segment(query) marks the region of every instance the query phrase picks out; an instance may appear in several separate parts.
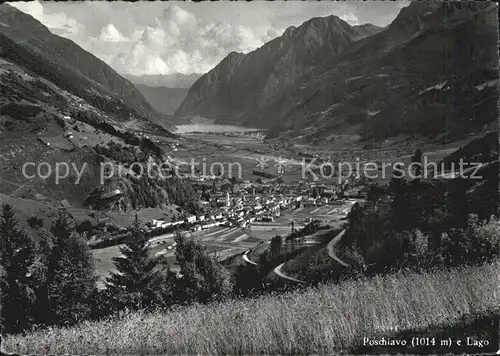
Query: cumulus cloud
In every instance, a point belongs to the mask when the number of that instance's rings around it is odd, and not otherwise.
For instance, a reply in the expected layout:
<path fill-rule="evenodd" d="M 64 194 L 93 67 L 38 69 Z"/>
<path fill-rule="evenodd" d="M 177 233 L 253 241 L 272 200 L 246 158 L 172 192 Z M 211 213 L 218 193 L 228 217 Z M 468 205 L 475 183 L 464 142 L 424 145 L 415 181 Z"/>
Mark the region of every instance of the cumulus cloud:
<path fill-rule="evenodd" d="M 179 28 L 183 30 L 189 30 L 197 27 L 198 22 L 195 16 L 189 12 L 175 5 L 169 5 L 167 9 L 162 12 L 162 20 L 166 22 L 166 23 L 170 22 L 174 23 Z"/>
<path fill-rule="evenodd" d="M 347 13 L 345 13 L 340 16 L 338 17 L 352 26 L 361 24 L 358 18 L 358 17 L 351 12 Z"/>
<path fill-rule="evenodd" d="M 58 3 L 34 1 L 13 3 L 14 6 L 38 19 L 54 33 L 67 37 L 106 62 L 119 72 L 137 75 L 154 75 L 203 73 L 212 69 L 229 53 L 233 51 L 247 53 L 254 50 L 270 40 L 281 35 L 288 26 L 292 25 L 298 26 L 306 20 L 315 16 L 327 16 L 333 13 L 352 25 L 367 22 L 367 15 L 374 18 L 379 18 L 381 12 L 394 16 L 389 8 L 366 3 L 350 2 L 316 2 L 309 4 L 298 2 L 286 2 L 279 5 L 279 9 L 284 11 L 275 12 L 277 4 L 263 2 L 198 4 L 191 3 L 169 4 L 158 2 L 146 3 L 94 2 Z"/>
<path fill-rule="evenodd" d="M 73 18 L 69 17 L 64 12 L 58 12 L 49 14 L 44 11 L 44 7 L 40 1 L 32 1 L 30 2 L 21 2 L 11 3 L 11 5 L 16 7 L 20 10 L 32 16 L 36 19 L 40 21 L 51 30 L 51 32 L 64 36 L 72 36 L 80 34 L 84 31 L 84 26 Z"/>
<path fill-rule="evenodd" d="M 93 36 L 76 20 L 61 12 L 49 13 L 39 1 L 13 4 L 21 10 L 38 19 L 53 32 L 71 39 L 106 62 L 119 72 L 137 75 L 171 74 L 176 73 L 186 74 L 207 72 L 215 66 L 231 51 L 244 52 L 252 51 L 278 35 L 280 31 L 266 26 L 254 27 L 218 22 L 203 21 L 188 11 L 176 5 L 172 4 L 157 13 L 147 26 L 135 24 L 136 30 L 130 37 L 123 34 L 115 23 L 108 23 L 102 26 L 98 35 Z"/>
<path fill-rule="evenodd" d="M 108 25 L 102 28 L 99 38 L 101 41 L 108 42 L 124 42 L 128 40 L 128 39 L 124 37 L 120 31 L 118 31 L 116 27 L 112 24 L 108 24 Z"/>
<path fill-rule="evenodd" d="M 199 20 L 191 13 L 175 5 L 171 5 L 142 30 L 142 35 L 136 39 L 128 39 L 118 36 L 116 29 L 108 25 L 101 34 L 106 33 L 107 37 L 120 38 L 121 46 L 114 43 L 114 50 L 121 48 L 109 63 L 119 71 L 136 75 L 172 74 L 177 73 L 186 74 L 207 72 L 215 66 L 229 53 L 233 51 L 244 52 L 252 51 L 277 35 L 278 31 L 273 31 L 266 28 L 251 28 L 246 26 L 223 23 L 209 23 Z M 99 45 L 94 39 L 92 46 L 96 50 Z M 131 46 L 126 45 L 131 42 Z"/>

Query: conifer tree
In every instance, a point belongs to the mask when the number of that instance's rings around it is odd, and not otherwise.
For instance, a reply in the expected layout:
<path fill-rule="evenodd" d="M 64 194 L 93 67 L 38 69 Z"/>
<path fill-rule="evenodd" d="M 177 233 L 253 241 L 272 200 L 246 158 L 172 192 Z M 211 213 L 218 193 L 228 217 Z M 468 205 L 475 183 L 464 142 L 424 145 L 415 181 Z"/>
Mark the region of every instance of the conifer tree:
<path fill-rule="evenodd" d="M 281 236 L 279 235 L 275 235 L 271 240 L 271 241 L 269 249 L 272 259 L 273 258 L 277 256 L 281 253 L 282 246 L 283 244 L 283 240 Z"/>
<path fill-rule="evenodd" d="M 2 206 L 2 213 L 0 219 L 0 267 L 3 268 L 3 280 L 0 299 L 2 303 L 4 327 L 5 333 L 20 332 L 29 326 L 31 322 L 31 313 L 34 302 L 34 295 L 30 270 L 34 260 L 34 242 L 19 225 L 19 224 L 10 205 L 6 204 Z"/>
<path fill-rule="evenodd" d="M 248 264 L 241 264 L 236 267 L 234 290 L 237 294 L 244 296 L 248 295 L 252 293 L 256 293 L 264 289 L 261 275 L 258 267 L 254 265 Z"/>
<path fill-rule="evenodd" d="M 34 282 L 34 286 L 36 298 L 34 308 L 33 315 L 36 323 L 42 324 L 46 323 L 48 312 L 48 274 L 49 260 L 53 244 L 53 237 L 49 231 L 42 230 L 39 237 L 39 240 L 36 246 L 36 254 L 32 275 Z"/>
<path fill-rule="evenodd" d="M 45 322 L 49 324 L 64 324 L 69 325 L 91 317 L 94 300 L 96 293 L 96 278 L 91 253 L 83 238 L 76 232 L 67 211 L 63 210 L 59 212 L 58 219 L 52 224 L 51 232 L 53 237 L 52 245 L 47 262 L 46 279 L 46 289 L 47 295 L 46 300 L 48 312 Z"/>
<path fill-rule="evenodd" d="M 157 258 L 150 258 L 149 251 L 148 239 L 137 218 L 132 227 L 132 231 L 131 236 L 125 244 L 120 249 L 122 256 L 114 258 L 114 262 L 117 270 L 106 280 L 107 292 L 108 297 L 112 299 L 111 302 L 114 309 L 121 309 L 126 308 L 135 309 L 139 309 L 164 306 L 166 302 L 166 295 L 170 294 L 168 279 L 170 276 L 166 262 L 163 257 Z"/>
<path fill-rule="evenodd" d="M 0 338 L 2 337 L 1 336 L 4 331 L 4 327 L 3 308 L 3 295 L 2 291 L 5 291 L 7 286 L 6 283 L 5 278 L 6 276 L 5 271 L 0 262 Z"/>
<path fill-rule="evenodd" d="M 213 300 L 226 298 L 232 293 L 233 287 L 229 272 L 218 262 L 216 258 L 208 255 L 206 247 L 191 238 L 187 238 L 179 232 L 175 239 L 177 243 L 176 250 L 176 260 L 180 267 L 180 272 L 182 276 L 178 282 L 177 288 L 179 293 L 178 298 L 183 302 L 199 302 L 204 303 Z"/>
<path fill-rule="evenodd" d="M 415 152 L 412 156 L 411 161 L 412 159 L 412 164 L 415 164 L 414 174 L 417 180 L 420 180 L 421 170 L 421 166 L 422 156 L 423 154 L 419 147 L 417 148 Z"/>

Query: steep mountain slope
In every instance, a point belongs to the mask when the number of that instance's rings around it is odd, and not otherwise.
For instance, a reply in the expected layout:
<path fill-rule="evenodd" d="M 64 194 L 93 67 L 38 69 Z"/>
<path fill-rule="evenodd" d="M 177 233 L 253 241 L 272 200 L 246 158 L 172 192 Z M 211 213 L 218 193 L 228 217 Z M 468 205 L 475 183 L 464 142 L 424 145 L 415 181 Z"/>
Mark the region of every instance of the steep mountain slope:
<path fill-rule="evenodd" d="M 188 93 L 188 89 L 182 88 L 154 87 L 149 86 L 145 85 L 137 84 L 135 85 L 148 101 L 158 112 L 169 115 L 172 115 L 182 102 Z"/>
<path fill-rule="evenodd" d="M 358 42 L 337 58 L 335 68 L 319 68 L 300 83 L 302 90 L 296 90 L 294 94 L 303 106 L 289 107 L 282 111 L 282 119 L 276 127 L 280 132 L 285 128 L 310 127 L 309 136 L 317 136 L 319 132 L 356 130 L 367 138 L 382 139 L 403 133 L 411 134 L 416 133 L 432 137 L 440 134 L 451 137 L 482 128 L 486 124 L 496 119 L 498 94 L 498 71 L 496 6 L 488 3 L 478 4 L 471 8 L 468 4 L 446 3 L 411 3 L 386 30 Z"/>
<path fill-rule="evenodd" d="M 217 118 L 228 116 L 239 123 L 270 128 L 270 135 L 301 136 L 306 140 L 329 140 L 334 133 L 360 134 L 366 139 L 383 139 L 401 134 L 418 134 L 437 139 L 448 139 L 480 128 L 496 119 L 498 92 L 498 70 L 496 5 L 492 3 L 413 2 L 404 8 L 393 22 L 381 31 L 365 37 L 353 34 L 354 29 L 346 24 L 340 27 L 316 27 L 318 38 L 336 38 L 335 52 L 331 46 L 312 46 L 323 56 L 303 65 L 304 57 L 292 55 L 301 61 L 294 63 L 298 71 L 290 71 L 279 60 L 268 74 L 258 68 L 260 63 L 255 53 L 265 52 L 265 48 L 279 52 L 280 47 L 271 45 L 273 41 L 246 56 L 240 55 L 237 62 L 231 66 L 232 74 L 226 68 L 225 77 L 220 74 L 227 65 L 227 59 L 193 86 L 184 102 L 176 113 L 180 115 L 198 115 Z M 302 53 L 308 42 L 302 37 L 296 37 L 290 47 L 293 52 Z M 231 88 L 233 97 L 224 104 L 223 88 Z M 296 29 L 294 33 L 307 31 L 314 19 Z M 286 74 L 280 85 L 268 86 L 261 83 L 275 82 Z M 241 84 L 238 92 L 234 83 L 237 77 Z M 277 41 L 286 42 L 288 32 Z M 258 80 L 261 85 L 247 85 Z M 324 52 L 317 48 L 328 48 Z M 236 96 L 246 98 L 238 100 Z"/>
<path fill-rule="evenodd" d="M 129 127 L 129 122 L 122 123 L 113 116 L 91 105 L 86 101 L 62 89 L 46 79 L 28 71 L 14 62 L 5 59 L 0 50 L 0 200 L 12 202 L 17 210 L 30 215 L 40 207 L 48 211 L 63 206 L 79 216 L 88 217 L 89 207 L 106 212 L 123 212 L 148 208 L 162 208 L 173 205 L 192 212 L 197 208 L 197 198 L 191 185 L 182 180 L 143 175 L 139 176 L 129 168 L 132 163 L 142 163 L 145 168 L 148 161 L 163 162 L 165 154 L 160 142 L 172 142 L 166 137 L 152 141 L 148 135 L 158 135 L 158 130 L 154 126 L 150 132 L 143 126 L 139 134 Z M 103 162 L 114 167 L 114 173 L 111 179 L 104 179 Z M 2 37 L 0 48 L 4 51 L 9 39 Z"/>
<path fill-rule="evenodd" d="M 9 48 L 3 51 L 4 57 L 11 59 L 31 71 L 50 80 L 62 88 L 85 99 L 96 106 L 124 121 L 132 117 L 143 118 L 156 122 L 166 121 L 168 118 L 155 111 L 140 92 L 127 80 L 123 78 L 110 67 L 93 55 L 87 52 L 70 40 L 53 34 L 37 20 L 30 16 L 7 4 L 1 4 L 0 9 L 0 34 L 13 42 L 11 43 L 2 38 L 3 45 Z"/>
<path fill-rule="evenodd" d="M 272 97 L 276 95 L 285 87 L 321 62 L 346 49 L 350 44 L 374 30 L 374 27 L 353 28 L 336 16 L 331 16 L 324 18 L 314 18 L 308 21 L 298 28 L 292 26 L 285 31 L 283 35 L 267 43 L 258 49 L 246 55 L 234 52 L 229 54 L 218 66 L 195 82 L 191 88 L 185 100 L 176 112 L 177 116 L 199 115 L 224 121 L 242 121 L 255 115 L 254 110 L 267 105 Z M 253 124 L 264 124 L 258 118 L 254 118 Z"/>
<path fill-rule="evenodd" d="M 29 207 L 36 206 L 51 208 L 64 206 L 84 216 L 90 204 L 99 210 L 122 212 L 150 207 L 155 208 L 174 204 L 191 210 L 196 209 L 192 187 L 183 181 L 139 177 L 129 169 L 116 171 L 113 179 L 103 180 L 103 163 L 128 167 L 133 162 L 145 163 L 150 159 L 159 161 L 164 159 L 160 141 L 168 143 L 172 134 L 142 117 L 123 103 L 119 94 L 103 94 L 110 89 L 81 74 L 78 70 L 51 60 L 29 46 L 17 43 L 0 32 L 0 195 L 15 201 L 16 208 L 31 214 Z M 8 28 L 15 33 L 24 29 Z M 61 48 L 60 53 L 67 53 L 67 49 Z M 154 141 L 150 136 L 157 135 Z"/>

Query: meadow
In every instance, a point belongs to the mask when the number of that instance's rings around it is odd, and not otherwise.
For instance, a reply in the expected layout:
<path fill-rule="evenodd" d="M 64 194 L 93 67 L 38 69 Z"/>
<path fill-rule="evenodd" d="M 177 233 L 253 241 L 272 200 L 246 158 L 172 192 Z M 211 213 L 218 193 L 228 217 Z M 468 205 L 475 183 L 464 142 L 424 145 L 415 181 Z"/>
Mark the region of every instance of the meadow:
<path fill-rule="evenodd" d="M 76 327 L 35 330 L 24 335 L 10 335 L 5 338 L 3 347 L 11 352 L 28 353 L 132 355 L 189 354 L 317 354 L 351 352 L 361 346 L 364 337 L 389 337 L 406 330 L 423 330 L 436 327 L 445 327 L 459 323 L 464 315 L 474 315 L 498 312 L 500 300 L 500 261 L 488 264 L 422 274 L 401 272 L 380 277 L 342 282 L 337 285 L 331 284 L 278 295 L 268 295 L 253 299 L 233 300 L 213 304 L 178 307 L 166 312 L 142 313 L 127 313 L 99 322 L 84 322 Z"/>

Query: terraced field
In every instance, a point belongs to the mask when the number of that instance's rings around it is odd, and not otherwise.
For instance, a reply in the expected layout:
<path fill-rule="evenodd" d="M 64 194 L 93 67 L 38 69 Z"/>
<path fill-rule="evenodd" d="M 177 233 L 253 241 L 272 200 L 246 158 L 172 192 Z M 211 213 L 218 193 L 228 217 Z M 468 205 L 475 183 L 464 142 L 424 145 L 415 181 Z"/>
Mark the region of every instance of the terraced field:
<path fill-rule="evenodd" d="M 221 260 L 233 255 L 244 252 L 258 244 L 260 240 L 248 233 L 248 230 L 244 230 L 238 227 L 216 227 L 202 231 L 186 234 L 202 242 L 210 253 L 216 254 Z M 102 281 L 115 269 L 111 258 L 120 256 L 119 246 L 113 246 L 105 248 L 93 250 L 94 261 L 97 273 L 100 279 L 99 285 L 102 286 Z M 152 238 L 150 248 L 151 256 L 158 256 L 163 255 L 167 260 L 172 270 L 179 270 L 175 260 L 175 249 L 172 245 L 174 244 L 175 235 L 171 233 Z"/>

